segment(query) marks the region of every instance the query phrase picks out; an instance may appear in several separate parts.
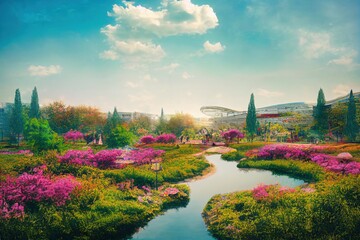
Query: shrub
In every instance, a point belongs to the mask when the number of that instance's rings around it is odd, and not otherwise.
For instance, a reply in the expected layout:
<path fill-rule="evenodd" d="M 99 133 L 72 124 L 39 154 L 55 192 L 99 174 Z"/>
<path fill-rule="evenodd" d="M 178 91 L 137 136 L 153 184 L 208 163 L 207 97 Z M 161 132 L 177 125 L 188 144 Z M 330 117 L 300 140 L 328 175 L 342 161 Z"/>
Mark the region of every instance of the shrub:
<path fill-rule="evenodd" d="M 8 177 L 6 181 L 0 184 L 0 217 L 7 219 L 12 218 L 19 218 L 24 216 L 26 204 L 32 202 L 40 202 L 50 200 L 57 206 L 64 205 L 70 198 L 70 194 L 79 183 L 71 176 L 51 180 L 49 176 L 43 175 L 43 170 L 44 166 L 34 170 L 35 174 L 24 173 L 17 178 Z"/>
<path fill-rule="evenodd" d="M 64 134 L 64 139 L 67 140 L 76 141 L 81 140 L 85 137 L 84 136 L 81 132 L 75 130 L 72 130 L 68 131 L 68 132 Z"/>
<path fill-rule="evenodd" d="M 147 144 L 151 144 L 155 142 L 155 138 L 151 135 L 145 135 L 147 136 L 143 136 L 140 140 L 141 143 Z"/>
<path fill-rule="evenodd" d="M 133 160 L 137 166 L 138 165 L 147 164 L 159 157 L 163 155 L 166 152 L 162 150 L 155 150 L 151 148 L 146 148 L 144 149 L 133 150 L 126 154 L 124 158 L 126 159 Z"/>
<path fill-rule="evenodd" d="M 163 134 L 156 137 L 156 142 L 159 143 L 175 143 L 177 138 L 176 137 L 174 134 Z"/>
<path fill-rule="evenodd" d="M 224 141 L 230 142 L 234 139 L 237 139 L 239 142 L 239 140 L 244 138 L 244 134 L 238 130 L 236 129 L 231 129 L 227 131 L 221 133 L 221 136 L 226 140 Z"/>

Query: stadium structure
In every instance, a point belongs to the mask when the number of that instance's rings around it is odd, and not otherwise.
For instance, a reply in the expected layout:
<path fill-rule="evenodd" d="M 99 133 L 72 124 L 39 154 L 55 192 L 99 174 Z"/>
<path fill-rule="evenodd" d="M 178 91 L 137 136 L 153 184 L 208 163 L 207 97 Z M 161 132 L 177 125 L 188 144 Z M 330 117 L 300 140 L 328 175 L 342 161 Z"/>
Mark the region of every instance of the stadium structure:
<path fill-rule="evenodd" d="M 256 109 L 257 117 L 260 123 L 279 123 L 290 124 L 294 122 L 298 124 L 299 119 L 305 124 L 312 120 L 313 111 L 315 104 L 308 103 L 302 102 L 295 102 L 293 103 L 288 103 L 273 105 Z M 214 123 L 240 124 L 244 123 L 246 119 L 247 111 L 240 111 L 218 106 L 203 106 L 200 110 L 202 113 L 210 117 Z M 334 104 L 347 102 L 349 98 L 349 93 L 348 95 L 331 100 L 326 102 L 326 106 L 330 107 Z M 360 91 L 353 94 L 355 98 L 360 98 Z M 299 117 L 295 117 L 296 114 Z"/>

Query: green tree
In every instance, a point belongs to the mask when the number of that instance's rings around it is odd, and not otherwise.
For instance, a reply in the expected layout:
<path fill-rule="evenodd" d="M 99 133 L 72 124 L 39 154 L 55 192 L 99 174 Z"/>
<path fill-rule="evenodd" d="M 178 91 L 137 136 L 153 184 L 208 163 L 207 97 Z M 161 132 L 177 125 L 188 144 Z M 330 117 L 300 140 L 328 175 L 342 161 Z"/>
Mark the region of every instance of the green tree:
<path fill-rule="evenodd" d="M 356 120 L 356 107 L 354 98 L 353 93 L 353 92 L 351 89 L 350 93 L 348 105 L 348 109 L 346 117 L 345 131 L 345 135 L 347 136 L 350 141 L 355 141 L 356 137 L 359 132 L 359 128 L 358 124 Z"/>
<path fill-rule="evenodd" d="M 115 127 L 120 124 L 121 124 L 122 121 L 120 116 L 115 106 L 112 117 L 112 125 Z"/>
<path fill-rule="evenodd" d="M 249 137 L 252 142 L 254 137 L 254 136 L 256 133 L 256 124 L 257 120 L 256 115 L 256 110 L 254 100 L 254 96 L 252 92 L 250 100 L 248 107 L 248 110 L 246 118 L 246 129 Z"/>
<path fill-rule="evenodd" d="M 113 148 L 123 147 L 134 143 L 136 139 L 136 136 L 132 133 L 124 128 L 123 126 L 119 125 L 117 127 L 112 130 L 110 134 L 106 140 L 108 147 Z"/>
<path fill-rule="evenodd" d="M 60 150 L 62 146 L 63 141 L 61 137 L 60 137 L 51 129 L 47 120 L 42 119 L 32 118 L 26 123 L 25 128 L 24 134 L 25 134 L 27 141 L 27 142 L 35 152 L 40 152 L 46 150 L 51 150 L 53 149 Z"/>
<path fill-rule="evenodd" d="M 40 113 L 39 100 L 37 90 L 37 88 L 35 87 L 32 92 L 31 101 L 29 116 L 29 118 L 40 118 Z"/>
<path fill-rule="evenodd" d="M 23 132 L 24 128 L 24 124 L 23 107 L 21 102 L 21 98 L 19 89 L 16 89 L 15 95 L 14 104 L 12 111 L 12 113 L 10 119 L 10 128 L 12 135 L 17 137 L 18 146 L 20 143 L 20 136 Z"/>
<path fill-rule="evenodd" d="M 112 124 L 112 116 L 110 112 L 108 112 L 108 114 L 106 122 L 104 126 L 104 128 L 103 132 L 105 136 L 105 137 L 109 136 L 113 127 Z"/>
<path fill-rule="evenodd" d="M 326 103 L 325 97 L 324 93 L 322 89 L 320 89 L 318 94 L 317 103 L 314 113 L 314 118 L 315 122 L 314 129 L 318 131 L 322 134 L 325 134 L 329 127 L 329 123 L 328 112 L 325 105 Z"/>
<path fill-rule="evenodd" d="M 143 115 L 141 115 L 136 117 L 129 122 L 129 127 L 130 131 L 134 133 L 136 135 L 141 136 L 148 133 L 152 131 L 153 124 L 151 118 L 147 116 Z"/>
<path fill-rule="evenodd" d="M 158 134 L 162 134 L 163 133 L 168 132 L 167 122 L 164 115 L 163 108 L 161 110 L 161 114 L 157 125 L 156 126 L 155 132 Z"/>
<path fill-rule="evenodd" d="M 195 124 L 194 123 L 194 119 L 191 115 L 187 114 L 181 114 L 179 113 L 171 117 L 167 125 L 169 131 L 179 137 L 184 129 L 189 128 L 193 128 Z"/>
<path fill-rule="evenodd" d="M 339 138 L 342 140 L 344 134 L 345 128 L 345 123 L 347 111 L 347 107 L 345 103 L 337 103 L 332 106 L 329 112 L 329 117 L 330 129 L 332 133 L 336 136 L 338 142 Z"/>

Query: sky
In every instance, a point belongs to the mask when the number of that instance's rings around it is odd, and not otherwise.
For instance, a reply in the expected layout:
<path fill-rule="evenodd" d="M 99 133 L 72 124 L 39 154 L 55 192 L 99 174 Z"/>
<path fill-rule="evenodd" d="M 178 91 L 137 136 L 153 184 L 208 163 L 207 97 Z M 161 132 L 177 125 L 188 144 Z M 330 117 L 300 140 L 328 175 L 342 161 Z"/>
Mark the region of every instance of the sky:
<path fill-rule="evenodd" d="M 165 114 L 189 113 L 197 117 L 205 117 L 200 111 L 201 106 L 221 106 L 238 110 L 246 110 L 252 92 L 254 93 L 256 107 L 289 102 L 316 102 L 318 90 L 323 89 L 327 100 L 345 95 L 352 89 L 356 92 L 360 91 L 360 3 L 356 0 L 304 0 L 300 1 L 288 0 L 263 1 L 259 0 L 142 0 L 134 1 L 102 0 L 52 0 L 1 0 L 0 8 L 0 102 L 13 102 L 15 91 L 19 87 L 23 102 L 30 102 L 32 88 L 37 86 L 40 102 L 43 106 L 55 101 L 62 101 L 68 105 L 86 105 L 95 106 L 105 112 L 112 111 L 115 106 L 118 111 L 142 112 L 159 114 L 162 107 Z"/>

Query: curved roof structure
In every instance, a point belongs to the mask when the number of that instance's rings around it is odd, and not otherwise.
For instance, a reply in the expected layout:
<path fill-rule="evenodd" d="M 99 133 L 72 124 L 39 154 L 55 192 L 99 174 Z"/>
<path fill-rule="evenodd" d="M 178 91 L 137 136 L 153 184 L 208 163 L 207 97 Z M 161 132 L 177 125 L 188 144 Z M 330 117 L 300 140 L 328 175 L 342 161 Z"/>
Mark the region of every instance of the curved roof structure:
<path fill-rule="evenodd" d="M 314 104 L 309 104 L 302 102 L 295 102 L 291 103 L 286 103 L 273 105 L 265 107 L 258 108 L 256 109 L 258 114 L 275 114 L 287 112 L 311 112 L 313 108 Z M 227 117 L 237 116 L 242 115 L 246 115 L 246 111 L 240 111 L 227 108 L 218 106 L 204 106 L 200 108 L 201 112 L 208 116 L 216 118 Z M 330 105 L 341 102 L 347 102 L 349 97 L 349 93 L 348 95 L 331 100 L 326 102 L 326 105 Z M 353 94 L 355 98 L 360 98 L 360 91 Z"/>
<path fill-rule="evenodd" d="M 246 113 L 245 111 L 239 111 L 223 107 L 217 106 L 204 106 L 200 108 L 200 111 L 206 115 L 213 117 L 226 117 L 231 116 L 238 115 Z"/>

